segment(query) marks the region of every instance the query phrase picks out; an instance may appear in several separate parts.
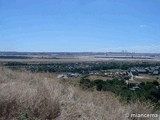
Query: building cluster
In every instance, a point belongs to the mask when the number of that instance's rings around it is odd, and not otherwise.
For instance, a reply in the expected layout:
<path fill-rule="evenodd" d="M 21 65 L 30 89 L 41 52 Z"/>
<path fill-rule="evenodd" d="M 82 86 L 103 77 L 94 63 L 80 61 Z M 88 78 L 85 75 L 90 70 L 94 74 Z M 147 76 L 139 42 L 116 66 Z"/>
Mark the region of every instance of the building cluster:
<path fill-rule="evenodd" d="M 160 66 L 156 66 L 154 67 L 137 67 L 131 68 L 130 73 L 131 71 L 134 75 L 143 74 L 155 75 L 159 75 L 160 73 Z"/>
<path fill-rule="evenodd" d="M 61 74 L 57 75 L 57 78 L 60 79 L 62 78 L 66 79 L 71 78 L 77 78 L 81 76 L 80 74 L 76 73 L 68 73 L 64 74 Z"/>
<path fill-rule="evenodd" d="M 106 72 L 102 75 L 104 76 L 115 79 L 129 79 L 131 76 L 129 72 Z"/>
<path fill-rule="evenodd" d="M 89 75 L 103 76 L 104 77 L 116 79 L 130 79 L 131 78 L 131 74 L 128 72 L 90 72 Z"/>
<path fill-rule="evenodd" d="M 154 67 L 136 67 L 132 68 L 128 71 L 124 71 L 110 72 L 102 72 L 92 71 L 87 75 L 92 75 L 101 76 L 109 78 L 118 79 L 133 80 L 134 75 L 142 74 L 155 75 L 160 75 L 160 66 L 156 66 Z M 77 73 L 64 73 L 66 74 L 61 74 L 57 75 L 57 78 L 60 78 L 58 79 L 63 78 L 65 79 L 70 78 L 77 78 L 82 76 L 81 74 Z"/>

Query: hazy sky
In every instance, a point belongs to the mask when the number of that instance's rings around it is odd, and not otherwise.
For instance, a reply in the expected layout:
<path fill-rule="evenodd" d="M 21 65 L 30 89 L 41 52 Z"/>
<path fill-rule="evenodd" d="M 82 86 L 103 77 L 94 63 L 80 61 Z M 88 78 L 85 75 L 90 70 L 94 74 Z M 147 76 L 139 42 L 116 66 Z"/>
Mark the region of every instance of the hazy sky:
<path fill-rule="evenodd" d="M 131 52 L 160 52 L 160 0 L 0 0 L 0 51 L 48 51 L 52 52 L 63 51 L 71 51 L 75 52 L 80 51 L 105 51 L 116 51 L 127 50 Z"/>

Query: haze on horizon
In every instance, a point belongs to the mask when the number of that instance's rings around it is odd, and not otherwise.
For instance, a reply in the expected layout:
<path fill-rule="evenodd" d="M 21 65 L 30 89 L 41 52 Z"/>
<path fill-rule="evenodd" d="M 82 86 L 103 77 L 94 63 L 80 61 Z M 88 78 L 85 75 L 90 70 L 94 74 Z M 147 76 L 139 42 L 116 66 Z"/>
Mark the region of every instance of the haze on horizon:
<path fill-rule="evenodd" d="M 45 52 L 111 52 L 119 52 L 123 50 L 127 50 L 129 52 L 135 52 L 160 53 L 160 9 L 160 0 L 92 0 L 13 0 L 0 0 L 0 51 L 7 51 L 32 52 L 36 51 Z"/>

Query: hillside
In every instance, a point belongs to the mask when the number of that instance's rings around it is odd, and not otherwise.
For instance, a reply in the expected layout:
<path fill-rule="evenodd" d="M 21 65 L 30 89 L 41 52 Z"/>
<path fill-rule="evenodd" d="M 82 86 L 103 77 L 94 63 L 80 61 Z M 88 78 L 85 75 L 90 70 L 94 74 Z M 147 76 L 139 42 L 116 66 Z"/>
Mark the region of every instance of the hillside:
<path fill-rule="evenodd" d="M 32 73 L 24 71 L 20 72 L 12 71 L 8 69 L 2 68 L 0 70 L 0 116 L 1 120 L 16 120 L 14 119 L 23 120 L 42 120 L 46 119 L 51 120 L 51 119 L 60 120 L 91 120 L 125 120 L 129 119 L 124 117 L 126 113 L 153 113 L 153 107 L 148 103 L 143 103 L 135 102 L 137 103 L 132 103 L 128 105 L 120 103 L 118 99 L 112 94 L 107 92 L 87 91 L 82 90 L 81 88 L 66 84 L 53 79 L 47 74 L 37 73 Z"/>

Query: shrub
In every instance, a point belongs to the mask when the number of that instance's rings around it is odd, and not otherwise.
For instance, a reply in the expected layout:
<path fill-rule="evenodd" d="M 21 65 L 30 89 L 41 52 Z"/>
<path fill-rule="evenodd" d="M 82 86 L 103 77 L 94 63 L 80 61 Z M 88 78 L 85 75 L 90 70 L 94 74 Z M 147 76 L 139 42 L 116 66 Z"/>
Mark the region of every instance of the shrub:
<path fill-rule="evenodd" d="M 92 88 L 94 85 L 94 83 L 89 79 L 82 78 L 80 81 L 80 86 L 84 88 Z"/>

